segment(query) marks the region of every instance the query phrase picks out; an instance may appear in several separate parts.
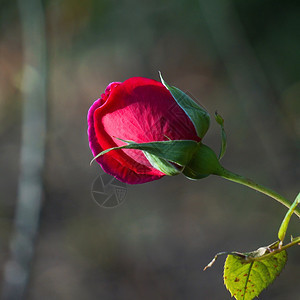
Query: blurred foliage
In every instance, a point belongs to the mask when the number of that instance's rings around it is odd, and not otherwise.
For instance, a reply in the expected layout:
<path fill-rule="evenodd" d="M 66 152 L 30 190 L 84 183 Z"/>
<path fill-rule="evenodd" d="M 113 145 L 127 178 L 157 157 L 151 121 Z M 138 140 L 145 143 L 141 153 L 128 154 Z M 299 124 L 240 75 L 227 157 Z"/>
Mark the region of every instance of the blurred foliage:
<path fill-rule="evenodd" d="M 272 76 L 272 72 L 276 67 L 277 78 L 279 86 L 280 89 L 285 84 L 291 84 L 300 79 L 300 70 L 298 66 L 300 62 L 300 40 L 296 29 L 300 27 L 300 5 L 298 1 L 291 0 L 285 1 L 278 0 L 254 1 L 243 1 L 235 0 L 236 6 L 239 11 L 240 16 L 248 37 L 255 48 L 258 54 L 269 69 L 269 75 Z"/>

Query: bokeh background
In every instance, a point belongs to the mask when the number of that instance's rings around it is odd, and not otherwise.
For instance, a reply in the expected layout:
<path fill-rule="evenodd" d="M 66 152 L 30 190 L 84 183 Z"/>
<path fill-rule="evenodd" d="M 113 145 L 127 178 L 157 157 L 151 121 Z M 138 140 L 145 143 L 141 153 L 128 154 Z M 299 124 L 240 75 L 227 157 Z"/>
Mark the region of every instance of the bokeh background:
<path fill-rule="evenodd" d="M 231 299 L 223 284 L 222 275 L 223 257 L 212 268 L 203 273 L 203 268 L 217 252 L 234 250 L 241 251 L 253 250 L 276 240 L 277 229 L 286 211 L 281 205 L 251 190 L 212 176 L 200 181 L 190 181 L 181 176 L 171 177 L 143 185 L 127 186 L 126 202 L 113 209 L 100 208 L 92 199 L 91 188 L 93 181 L 102 171 L 97 164 L 89 165 L 92 156 L 88 146 L 86 116 L 89 107 L 110 82 L 140 76 L 158 79 L 158 70 L 162 71 L 166 81 L 192 94 L 212 115 L 217 110 L 224 117 L 228 138 L 228 150 L 223 160 L 223 165 L 233 171 L 250 177 L 274 189 L 292 200 L 299 191 L 300 71 L 300 7 L 298 1 L 286 0 L 243 1 L 237 0 L 148 0 L 54 0 L 40 2 L 47 46 L 46 61 L 47 122 L 46 151 L 43 173 L 43 198 L 37 237 L 34 241 L 35 252 L 25 299 L 102 299 L 106 300 L 169 299 Z M 0 197 L 0 278 L 4 288 L 14 233 L 14 218 L 17 206 L 24 93 L 22 86 L 24 67 L 24 44 L 22 24 L 20 20 L 20 1 L 0 0 L 0 161 L 1 166 Z M 261 295 L 261 299 L 299 299 L 300 258 L 298 247 L 289 250 L 289 261 L 280 277 Z M 219 127 L 212 121 L 211 127 L 204 141 L 218 152 L 220 142 Z M 288 234 L 299 234 L 299 222 L 294 216 Z"/>

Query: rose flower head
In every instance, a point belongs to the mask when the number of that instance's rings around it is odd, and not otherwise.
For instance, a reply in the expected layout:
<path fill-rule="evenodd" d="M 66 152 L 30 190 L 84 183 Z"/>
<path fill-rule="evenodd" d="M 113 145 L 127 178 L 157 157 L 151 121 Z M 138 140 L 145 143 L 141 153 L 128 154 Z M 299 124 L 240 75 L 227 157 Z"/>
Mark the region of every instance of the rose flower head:
<path fill-rule="evenodd" d="M 187 95 L 177 88 L 168 86 L 162 79 L 162 83 L 151 79 L 139 77 L 134 77 L 122 82 L 112 82 L 101 96 L 90 108 L 88 114 L 88 130 L 89 144 L 96 161 L 100 164 L 104 171 L 121 181 L 131 184 L 143 183 L 159 179 L 166 175 L 175 175 L 181 173 L 192 159 L 209 127 L 210 115 Z"/>

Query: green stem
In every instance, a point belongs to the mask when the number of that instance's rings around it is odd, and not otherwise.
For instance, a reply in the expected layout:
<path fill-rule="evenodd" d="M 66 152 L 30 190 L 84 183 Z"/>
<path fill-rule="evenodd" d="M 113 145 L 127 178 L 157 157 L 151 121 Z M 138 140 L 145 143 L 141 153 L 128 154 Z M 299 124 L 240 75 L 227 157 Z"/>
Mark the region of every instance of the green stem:
<path fill-rule="evenodd" d="M 300 237 L 295 237 L 291 242 L 287 244 L 282 246 L 282 247 L 276 249 L 272 249 L 273 251 L 263 255 L 259 257 L 252 258 L 248 258 L 249 261 L 257 261 L 266 259 L 276 254 L 276 253 L 280 253 L 280 252 L 289 248 L 300 243 Z"/>
<path fill-rule="evenodd" d="M 267 195 L 274 199 L 288 208 L 290 208 L 292 204 L 286 199 L 282 196 L 276 192 L 262 185 L 256 183 L 252 180 L 239 175 L 232 172 L 223 168 L 222 172 L 219 173 L 220 176 L 231 181 L 241 184 Z M 294 212 L 300 219 L 300 211 L 297 207 Z"/>

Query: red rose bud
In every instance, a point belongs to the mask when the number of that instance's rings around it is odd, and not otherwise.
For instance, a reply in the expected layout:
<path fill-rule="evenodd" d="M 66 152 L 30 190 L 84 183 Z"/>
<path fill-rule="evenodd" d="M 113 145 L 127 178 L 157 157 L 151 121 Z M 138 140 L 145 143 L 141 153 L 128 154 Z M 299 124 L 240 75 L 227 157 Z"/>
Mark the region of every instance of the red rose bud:
<path fill-rule="evenodd" d="M 89 110 L 88 115 L 88 129 L 89 143 L 96 160 L 100 164 L 104 171 L 114 176 L 121 181 L 132 184 L 138 184 L 156 180 L 165 175 L 175 175 L 181 172 L 187 164 L 191 161 L 201 139 L 204 135 L 209 125 L 209 115 L 189 97 L 179 90 L 151 79 L 136 77 L 127 80 L 122 83 L 116 82 L 109 85 L 100 99 L 96 100 Z M 201 114 L 204 120 L 200 119 Z"/>

